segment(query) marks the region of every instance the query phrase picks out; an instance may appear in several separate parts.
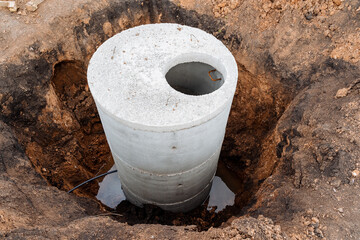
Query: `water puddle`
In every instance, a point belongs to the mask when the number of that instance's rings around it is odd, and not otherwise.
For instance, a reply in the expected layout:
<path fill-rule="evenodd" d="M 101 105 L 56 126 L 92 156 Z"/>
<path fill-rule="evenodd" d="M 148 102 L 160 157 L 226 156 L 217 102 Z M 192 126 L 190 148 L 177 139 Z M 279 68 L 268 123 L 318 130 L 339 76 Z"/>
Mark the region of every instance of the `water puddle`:
<path fill-rule="evenodd" d="M 215 213 L 219 213 L 218 212 L 223 210 L 226 206 L 230 206 L 234 205 L 235 199 L 235 193 L 232 192 L 222 180 L 219 176 L 215 176 L 213 180 L 213 182 L 211 190 L 209 195 L 208 210 L 210 210 L 214 208 L 212 207 L 216 207 Z"/>
<path fill-rule="evenodd" d="M 236 186 L 234 188 L 234 184 L 227 184 L 223 181 L 223 177 L 226 180 L 233 173 L 229 172 L 220 160 L 217 172 L 217 176 L 214 177 L 213 184 L 209 195 L 209 199 L 203 204 L 207 204 L 207 209 L 210 211 L 216 207 L 216 214 L 226 208 L 226 206 L 230 206 L 234 205 L 236 192 L 238 192 Z M 99 183 L 99 189 L 96 198 L 100 201 L 105 205 L 113 209 L 115 209 L 121 202 L 127 200 L 121 188 L 121 183 L 116 172 L 108 175 L 104 177 L 103 181 Z M 115 164 L 109 171 L 116 170 Z M 229 189 L 228 185 L 231 187 Z"/>

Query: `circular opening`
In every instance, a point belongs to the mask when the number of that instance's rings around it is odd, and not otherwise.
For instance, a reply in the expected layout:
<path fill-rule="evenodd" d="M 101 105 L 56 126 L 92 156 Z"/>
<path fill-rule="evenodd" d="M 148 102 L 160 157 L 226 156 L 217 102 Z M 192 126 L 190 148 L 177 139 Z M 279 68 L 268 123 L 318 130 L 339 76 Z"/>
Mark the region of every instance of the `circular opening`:
<path fill-rule="evenodd" d="M 167 81 L 171 87 L 180 92 L 189 95 L 202 95 L 207 94 L 213 92 L 218 89 L 223 85 L 224 81 L 224 77 L 220 72 L 210 65 L 204 63 L 198 62 L 190 62 L 186 63 L 182 63 L 175 66 L 170 69 L 165 76 Z"/>

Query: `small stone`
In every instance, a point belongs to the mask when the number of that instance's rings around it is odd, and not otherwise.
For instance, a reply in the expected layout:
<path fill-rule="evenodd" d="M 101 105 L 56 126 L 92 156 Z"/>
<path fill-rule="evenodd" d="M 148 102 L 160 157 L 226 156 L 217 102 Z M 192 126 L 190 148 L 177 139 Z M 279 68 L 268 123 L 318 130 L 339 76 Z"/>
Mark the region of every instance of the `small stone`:
<path fill-rule="evenodd" d="M 279 225 L 275 225 L 274 228 L 275 233 L 281 233 L 281 226 Z"/>
<path fill-rule="evenodd" d="M 25 11 L 19 11 L 18 14 L 24 16 L 28 15 L 26 14 L 28 13 L 24 10 Z"/>
<path fill-rule="evenodd" d="M 334 25 L 336 24 L 331 24 L 329 27 L 330 30 L 334 32 L 339 28 Z"/>
<path fill-rule="evenodd" d="M 314 231 L 314 232 L 318 237 L 323 238 L 324 238 L 324 236 L 322 232 L 319 228 L 316 228 Z"/>
<path fill-rule="evenodd" d="M 103 25 L 103 30 L 106 36 L 107 35 L 109 37 L 113 34 L 113 30 L 112 26 L 110 22 L 105 22 Z"/>
<path fill-rule="evenodd" d="M 234 229 L 230 230 L 230 232 L 228 234 L 228 236 L 232 238 L 236 236 L 238 233 L 239 232 L 235 229 Z"/>
<path fill-rule="evenodd" d="M 340 0 L 332 0 L 334 4 L 338 6 L 341 5 L 342 1 Z"/>
<path fill-rule="evenodd" d="M 0 7 L 5 7 L 9 8 L 10 12 L 15 12 L 19 9 L 18 8 L 15 1 L 0 1 Z"/>
<path fill-rule="evenodd" d="M 331 37 L 330 30 L 328 29 L 327 30 L 326 29 L 324 33 L 326 37 Z"/>
<path fill-rule="evenodd" d="M 347 88 L 341 88 L 343 89 L 339 89 L 336 94 L 335 98 L 338 99 L 336 98 L 341 98 L 347 96 L 349 89 Z"/>
<path fill-rule="evenodd" d="M 239 6 L 239 0 L 230 0 L 230 8 L 233 10 Z"/>
<path fill-rule="evenodd" d="M 349 185 L 354 185 L 355 181 L 355 179 L 354 178 L 350 178 L 349 183 Z"/>
<path fill-rule="evenodd" d="M 219 8 L 223 8 L 228 4 L 225 2 L 226 1 L 222 2 L 219 4 L 218 5 Z"/>
<path fill-rule="evenodd" d="M 338 188 L 341 184 L 341 180 L 339 179 L 335 179 L 331 181 L 330 184 L 332 186 Z"/>
<path fill-rule="evenodd" d="M 282 9 L 282 5 L 281 1 L 278 1 L 274 2 L 274 8 L 278 10 L 281 10 Z"/>
<path fill-rule="evenodd" d="M 358 177 L 360 173 L 360 172 L 357 168 L 356 170 L 352 171 L 352 176 L 354 177 Z"/>
<path fill-rule="evenodd" d="M 271 9 L 271 7 L 272 3 L 270 2 L 266 3 L 263 5 L 263 9 L 267 14 Z"/>
<path fill-rule="evenodd" d="M 28 2 L 27 1 L 26 6 L 25 4 L 27 10 L 33 12 L 37 10 L 38 9 L 38 5 L 42 3 L 45 0 L 32 0 Z"/>
<path fill-rule="evenodd" d="M 338 212 L 343 213 L 344 211 L 344 209 L 342 208 L 338 208 Z"/>
<path fill-rule="evenodd" d="M 223 12 L 224 16 L 230 12 L 230 7 L 227 6 L 223 8 Z"/>
<path fill-rule="evenodd" d="M 312 209 L 308 209 L 306 212 L 306 214 L 311 216 L 312 214 L 313 216 L 313 210 Z"/>
<path fill-rule="evenodd" d="M 319 219 L 316 217 L 312 217 L 311 221 L 311 225 L 315 228 L 319 227 Z"/>
<path fill-rule="evenodd" d="M 314 227 L 310 226 L 306 229 L 308 230 L 308 234 L 313 235 L 314 235 Z"/>
<path fill-rule="evenodd" d="M 312 217 L 311 219 L 313 223 L 319 223 L 319 219 L 316 217 Z"/>
<path fill-rule="evenodd" d="M 305 15 L 305 17 L 308 21 L 309 20 L 313 19 L 313 14 L 311 12 L 307 12 Z"/>

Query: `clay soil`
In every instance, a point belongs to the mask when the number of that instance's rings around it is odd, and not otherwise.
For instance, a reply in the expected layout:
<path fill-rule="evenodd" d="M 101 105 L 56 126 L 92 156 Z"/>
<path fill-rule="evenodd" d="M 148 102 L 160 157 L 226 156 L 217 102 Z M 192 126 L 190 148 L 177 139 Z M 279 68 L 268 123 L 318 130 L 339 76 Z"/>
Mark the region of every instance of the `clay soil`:
<path fill-rule="evenodd" d="M 18 13 L 11 13 L 5 8 L 0 9 L 0 128 L 0 238 L 17 239 L 210 239 L 360 239 L 360 200 L 359 196 L 360 148 L 360 2 L 349 0 L 284 1 L 220 0 L 123 0 L 94 2 L 88 0 L 66 1 L 45 0 L 35 12 L 27 12 L 21 0 Z M 102 205 L 94 198 L 99 187 L 96 181 L 70 194 L 65 192 L 87 179 L 107 171 L 114 164 L 111 156 L 95 105 L 87 86 L 86 71 L 89 59 L 100 44 L 113 35 L 134 26 L 162 22 L 173 22 L 200 28 L 214 35 L 230 49 L 238 64 L 239 78 L 221 155 L 218 173 L 236 193 L 235 205 L 219 213 L 200 207 L 187 214 L 171 214 L 151 205 L 140 209 L 124 201 L 115 211 Z"/>

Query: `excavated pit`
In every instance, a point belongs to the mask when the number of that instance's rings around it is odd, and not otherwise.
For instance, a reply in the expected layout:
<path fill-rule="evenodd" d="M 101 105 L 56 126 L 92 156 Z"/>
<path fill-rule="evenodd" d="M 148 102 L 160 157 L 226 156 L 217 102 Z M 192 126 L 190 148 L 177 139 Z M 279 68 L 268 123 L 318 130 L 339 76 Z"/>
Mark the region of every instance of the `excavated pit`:
<path fill-rule="evenodd" d="M 239 65 L 239 80 L 237 89 L 218 166 L 217 174 L 236 195 L 234 204 L 217 213 L 215 208 L 208 209 L 206 203 L 190 212 L 177 214 L 165 211 L 155 206 L 147 206 L 139 208 L 126 201 L 121 202 L 115 210 L 102 205 L 107 210 L 121 215 L 113 215 L 118 220 L 131 225 L 141 223 L 157 223 L 171 225 L 196 225 L 199 230 L 205 230 L 211 227 L 218 227 L 232 217 L 241 213 L 241 209 L 247 205 L 256 192 L 262 182 L 271 174 L 275 165 L 270 156 L 261 159 L 261 155 L 271 144 L 272 129 L 280 115 L 276 114 L 275 108 L 279 106 L 274 96 L 269 95 L 262 90 L 265 79 L 261 77 L 252 75 Z M 39 118 L 43 132 L 48 135 L 44 141 L 31 141 L 26 143 L 26 152 L 38 172 L 51 184 L 66 192 L 75 186 L 90 178 L 108 171 L 114 164 L 96 108 L 88 87 L 86 77 L 86 64 L 79 61 L 63 61 L 55 64 L 53 75 L 50 81 L 49 90 L 46 95 L 47 105 Z M 95 199 L 102 177 L 74 191 L 75 194 Z M 37 139 L 45 136 L 32 136 Z M 50 115 L 53 121 L 49 121 Z"/>
<path fill-rule="evenodd" d="M 227 0 L 126 0 L 98 1 L 80 0 L 72 2 L 45 0 L 35 12 L 24 12 L 25 2 L 20 2 L 19 14 L 10 13 L 7 9 L 1 8 L 0 35 L 0 132 L 0 238 L 19 239 L 68 239 L 114 239 L 120 236 L 127 239 L 229 239 L 234 238 L 273 239 L 360 239 L 359 226 L 360 153 L 359 122 L 360 54 L 353 49 L 359 49 L 359 2 L 354 0 L 336 1 L 230 1 L 236 5 L 226 6 Z M 119 32 L 138 25 L 159 22 L 174 22 L 199 28 L 215 36 L 229 48 L 238 63 L 239 81 L 230 116 L 218 170 L 218 174 L 231 190 L 238 193 L 234 205 L 220 212 L 201 207 L 188 214 L 173 215 L 151 206 L 139 209 L 123 201 L 116 210 L 105 207 L 95 197 L 100 179 L 70 194 L 65 191 L 86 180 L 111 168 L 112 162 L 102 129 L 86 85 L 86 67 L 95 50 L 107 39 Z"/>
<path fill-rule="evenodd" d="M 61 55 L 61 44 L 53 51 L 60 52 L 54 55 L 51 50 L 45 58 L 53 62 L 50 79 L 48 72 L 44 71 L 44 90 L 37 92 L 42 101 L 30 100 L 39 110 L 38 115 L 25 123 L 19 117 L 12 124 L 19 141 L 23 146 L 36 171 L 47 180 L 49 184 L 66 191 L 88 179 L 107 171 L 113 166 L 113 160 L 92 98 L 87 85 L 86 75 L 87 63 L 92 54 L 101 43 L 118 32 L 137 25 L 155 22 L 176 22 L 202 28 L 223 41 L 235 56 L 239 56 L 237 50 L 242 38 L 220 29 L 221 23 L 179 8 L 170 4 L 169 6 L 158 8 L 147 6 L 150 10 L 143 13 L 142 9 L 129 7 L 125 15 L 117 14 L 110 8 L 93 14 L 87 25 L 83 23 L 74 27 L 73 31 L 76 36 L 83 55 L 79 61 Z M 138 208 L 125 201 L 114 210 L 99 204 L 101 209 L 114 213 L 114 218 L 131 225 L 141 223 L 157 223 L 169 225 L 196 225 L 199 231 L 214 227 L 224 226 L 231 217 L 240 215 L 244 207 L 249 205 L 262 182 L 271 175 L 276 166 L 276 144 L 273 131 L 276 123 L 293 96 L 272 73 L 254 75 L 238 63 L 239 74 L 238 83 L 228 123 L 217 174 L 236 195 L 234 205 L 216 213 L 214 209 L 208 210 L 205 204 L 186 214 L 176 214 L 167 212 L 153 206 Z M 101 178 L 75 191 L 75 194 L 95 199 Z M 86 34 L 95 34 L 90 41 L 84 41 Z M 38 46 L 34 44 L 33 48 L 37 52 Z"/>

